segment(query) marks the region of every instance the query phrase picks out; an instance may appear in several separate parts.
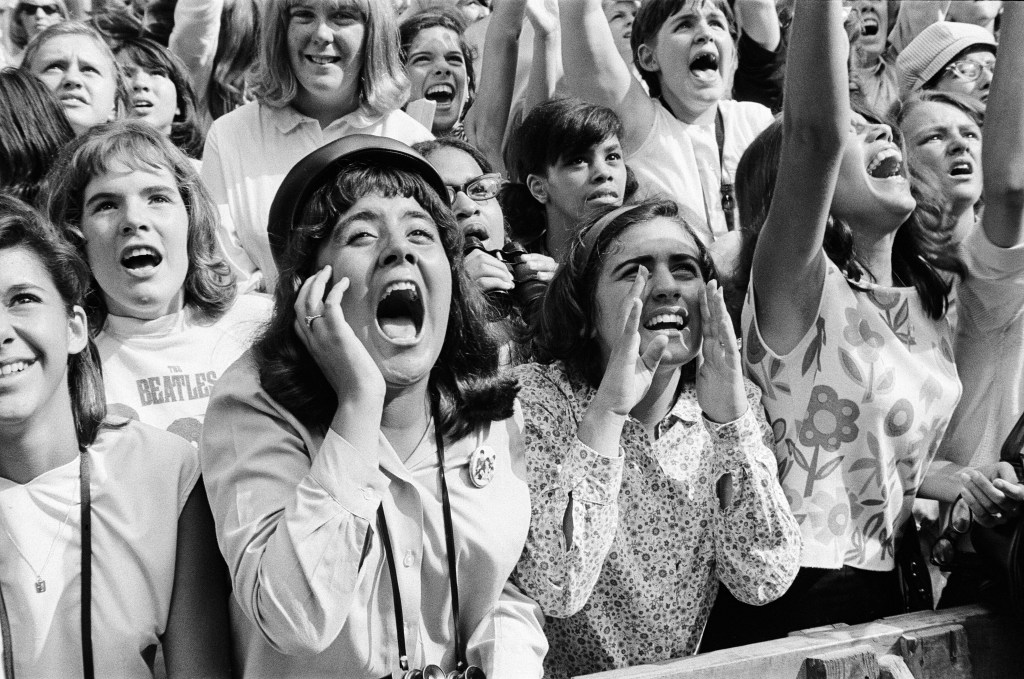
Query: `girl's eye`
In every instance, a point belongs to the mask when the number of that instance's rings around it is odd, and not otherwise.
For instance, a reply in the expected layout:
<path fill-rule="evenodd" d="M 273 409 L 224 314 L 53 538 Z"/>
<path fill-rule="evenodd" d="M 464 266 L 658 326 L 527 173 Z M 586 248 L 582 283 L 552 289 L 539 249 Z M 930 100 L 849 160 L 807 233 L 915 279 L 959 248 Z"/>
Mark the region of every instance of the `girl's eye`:
<path fill-rule="evenodd" d="M 448 63 L 455 65 L 464 65 L 464 60 L 461 54 L 459 55 L 455 55 L 448 57 Z"/>
<path fill-rule="evenodd" d="M 431 242 L 435 240 L 435 234 L 431 230 L 423 228 L 418 228 L 410 231 L 410 236 L 420 240 L 425 240 Z"/>
<path fill-rule="evenodd" d="M 610 161 L 617 161 L 621 160 L 621 154 L 618 152 L 613 152 L 609 154 L 608 154 L 606 158 Z"/>
<path fill-rule="evenodd" d="M 95 203 L 93 206 L 92 213 L 95 214 L 102 212 L 117 209 L 117 204 L 110 200 L 106 200 L 101 202 Z"/>
<path fill-rule="evenodd" d="M 313 20 L 315 16 L 314 12 L 308 9 L 299 7 L 300 8 L 293 8 L 290 12 L 290 19 L 296 21 L 302 22 L 303 23 L 308 22 Z"/>
<path fill-rule="evenodd" d="M 18 293 L 11 298 L 10 304 L 13 306 L 33 303 L 37 303 L 41 301 L 37 296 L 29 293 Z"/>
<path fill-rule="evenodd" d="M 173 202 L 170 196 L 163 194 L 153 194 L 151 197 L 151 202 L 163 204 L 167 204 Z"/>
<path fill-rule="evenodd" d="M 431 59 L 430 55 L 420 54 L 413 57 L 410 63 L 417 65 L 422 65 L 430 63 Z"/>
<path fill-rule="evenodd" d="M 357 244 L 366 242 L 375 237 L 374 234 L 368 231 L 359 231 L 351 233 L 346 241 L 346 244 Z"/>

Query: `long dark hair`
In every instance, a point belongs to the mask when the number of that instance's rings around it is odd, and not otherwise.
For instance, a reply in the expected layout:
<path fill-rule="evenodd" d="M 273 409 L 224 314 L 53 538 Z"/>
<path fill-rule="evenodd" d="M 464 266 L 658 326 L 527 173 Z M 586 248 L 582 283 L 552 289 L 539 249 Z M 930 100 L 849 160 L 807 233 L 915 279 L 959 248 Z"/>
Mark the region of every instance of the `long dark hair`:
<path fill-rule="evenodd" d="M 7 68 L 0 70 L 0 190 L 30 203 L 34 202 L 40 183 L 62 147 L 74 138 L 74 132 L 61 106 L 47 87 L 34 76 L 20 69 Z"/>
<path fill-rule="evenodd" d="M 922 194 L 914 190 L 912 184 L 912 192 L 918 201 L 917 206 L 895 234 L 892 252 L 892 275 L 916 288 L 926 312 L 934 319 L 941 319 L 947 311 L 952 284 L 941 272 L 964 276 L 964 266 L 948 246 L 949 236 L 941 228 L 943 216 L 941 208 Z M 744 286 L 748 280 L 757 237 L 767 217 L 774 193 L 782 147 L 783 125 L 780 116 L 752 142 L 742 156 L 736 174 L 737 200 L 745 238 L 740 260 L 737 287 Z M 854 286 L 865 276 L 871 277 L 871 272 L 860 261 L 855 250 L 851 226 L 830 214 L 822 243 L 825 253 Z M 854 105 L 854 110 L 871 122 L 883 123 L 876 114 Z M 895 144 L 903 148 L 903 139 L 897 125 L 890 125 Z"/>
<path fill-rule="evenodd" d="M 521 243 L 528 251 L 546 253 L 544 238 L 547 220 L 545 206 L 535 199 L 527 187 L 527 177 L 531 174 L 543 175 L 561 159 L 585 153 L 592 147 L 614 135 L 622 139 L 624 131 L 621 121 L 611 109 L 588 103 L 576 98 L 559 98 L 544 103 L 534 108 L 519 125 L 515 127 L 504 150 L 504 162 L 509 174 L 509 183 L 504 186 L 500 195 L 502 208 L 509 225 L 512 238 Z M 631 198 L 638 185 L 632 170 L 627 167 L 627 180 L 623 200 Z"/>
<path fill-rule="evenodd" d="M 499 340 L 487 326 L 485 299 L 463 270 L 463 237 L 450 209 L 419 175 L 395 168 L 354 162 L 333 179 L 315 191 L 302 210 L 302 214 L 278 260 L 280 274 L 276 285 L 274 314 L 253 349 L 263 389 L 307 426 L 328 427 L 338 404 L 336 394 L 293 329 L 296 318 L 294 306 L 302 281 L 315 273 L 316 259 L 325 238 L 329 237 L 339 219 L 360 197 L 373 193 L 386 197 L 403 196 L 416 200 L 434 220 L 452 268 L 452 299 L 445 339 L 429 380 L 440 396 L 439 425 L 448 440 L 459 440 L 479 424 L 510 417 L 517 389 L 513 378 L 499 374 Z"/>
<path fill-rule="evenodd" d="M 176 90 L 176 103 L 178 111 L 171 124 L 170 137 L 171 142 L 191 158 L 199 159 L 202 155 L 204 143 L 204 135 L 196 107 L 196 97 L 185 67 L 178 57 L 170 52 L 167 48 L 147 38 L 125 39 L 115 51 L 115 55 L 126 59 L 137 67 L 147 72 L 163 75 L 171 80 Z M 127 75 L 131 67 L 122 65 Z"/>
<path fill-rule="evenodd" d="M 56 229 L 37 212 L 22 201 L 0 194 L 0 250 L 20 248 L 30 251 L 47 271 L 62 299 L 69 315 L 75 306 L 84 307 L 86 294 L 89 287 L 90 275 L 87 264 L 72 245 L 60 237 Z M 106 402 L 102 377 L 92 342 L 87 345 L 80 353 L 68 355 L 67 379 L 76 434 L 80 449 L 93 443 L 106 415 Z"/>
<path fill-rule="evenodd" d="M 612 219 L 597 236 L 592 249 L 583 245 L 587 233 L 618 207 L 606 206 L 595 213 L 572 242 L 568 255 L 557 271 L 544 298 L 541 311 L 534 320 L 531 330 L 535 354 L 540 362 L 562 361 L 570 374 L 577 375 L 595 388 L 599 386 L 604 370 L 596 328 L 598 279 L 607 257 L 622 234 L 632 227 L 662 217 L 676 222 L 692 237 L 698 249 L 701 274 L 705 281 L 718 280 L 718 273 L 708 251 L 692 227 L 680 216 L 677 203 L 667 200 L 646 200 Z M 684 380 L 692 380 L 696 376 L 692 362 L 684 367 Z"/>

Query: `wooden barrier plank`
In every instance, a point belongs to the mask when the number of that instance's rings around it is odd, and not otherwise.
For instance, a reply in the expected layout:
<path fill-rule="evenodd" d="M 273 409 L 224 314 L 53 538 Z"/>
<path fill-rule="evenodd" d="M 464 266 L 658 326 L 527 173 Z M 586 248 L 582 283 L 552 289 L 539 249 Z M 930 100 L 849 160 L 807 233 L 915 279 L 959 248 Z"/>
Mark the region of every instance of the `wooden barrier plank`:
<path fill-rule="evenodd" d="M 878 679 L 879 669 L 877 658 L 874 649 L 868 645 L 861 645 L 808 657 L 804 664 L 807 679 Z"/>

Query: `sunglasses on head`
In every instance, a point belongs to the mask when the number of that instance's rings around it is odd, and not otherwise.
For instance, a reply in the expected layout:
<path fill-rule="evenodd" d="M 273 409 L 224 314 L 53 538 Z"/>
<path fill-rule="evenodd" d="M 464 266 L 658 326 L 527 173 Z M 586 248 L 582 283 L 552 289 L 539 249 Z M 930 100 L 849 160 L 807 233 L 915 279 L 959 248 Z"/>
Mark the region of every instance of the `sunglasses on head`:
<path fill-rule="evenodd" d="M 60 9 L 57 5 L 49 4 L 44 5 L 25 2 L 20 2 L 17 7 L 17 12 L 25 14 L 34 14 L 41 9 L 46 15 L 53 15 L 59 13 Z"/>

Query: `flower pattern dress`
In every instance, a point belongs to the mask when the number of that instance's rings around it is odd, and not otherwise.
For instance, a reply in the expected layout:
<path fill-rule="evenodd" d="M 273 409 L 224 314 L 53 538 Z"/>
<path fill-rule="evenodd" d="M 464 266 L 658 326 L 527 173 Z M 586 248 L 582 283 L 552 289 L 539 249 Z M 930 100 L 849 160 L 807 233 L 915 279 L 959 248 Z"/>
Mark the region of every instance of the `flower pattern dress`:
<path fill-rule="evenodd" d="M 524 439 L 532 508 L 531 526 L 526 545 L 513 578 L 544 609 L 550 649 L 545 661 L 545 677 L 564 677 L 684 656 L 695 652 L 721 579 L 740 600 L 761 605 L 783 594 L 797 573 L 800 548 L 799 530 L 777 481 L 777 469 L 768 444 L 771 439 L 756 386 L 747 381 L 748 411 L 737 421 L 718 426 L 703 418 L 692 385 L 682 390 L 673 409 L 658 426 L 660 436 L 654 441 L 637 421 L 627 418 L 620 441 L 621 455 L 605 458 L 580 442 L 575 433 L 596 389 L 568 375 L 561 363 L 550 365 L 527 364 L 513 369 L 522 386 L 519 396 L 525 419 Z M 714 484 L 724 473 L 733 474 L 734 494 L 731 504 L 722 509 Z M 572 538 L 567 539 L 563 519 L 571 506 Z"/>
<path fill-rule="evenodd" d="M 880 287 L 869 283 L 853 283 L 829 260 L 816 321 L 792 352 L 780 357 L 765 345 L 757 325 L 751 286 L 743 309 L 744 361 L 749 376 L 762 388 L 764 406 L 772 424 L 781 482 L 803 535 L 802 566 L 835 569 L 848 565 L 873 571 L 892 571 L 900 529 L 910 515 L 916 493 L 945 431 L 962 390 L 953 359 L 951 327 L 946 319 L 936 321 L 927 315 L 915 288 Z"/>

